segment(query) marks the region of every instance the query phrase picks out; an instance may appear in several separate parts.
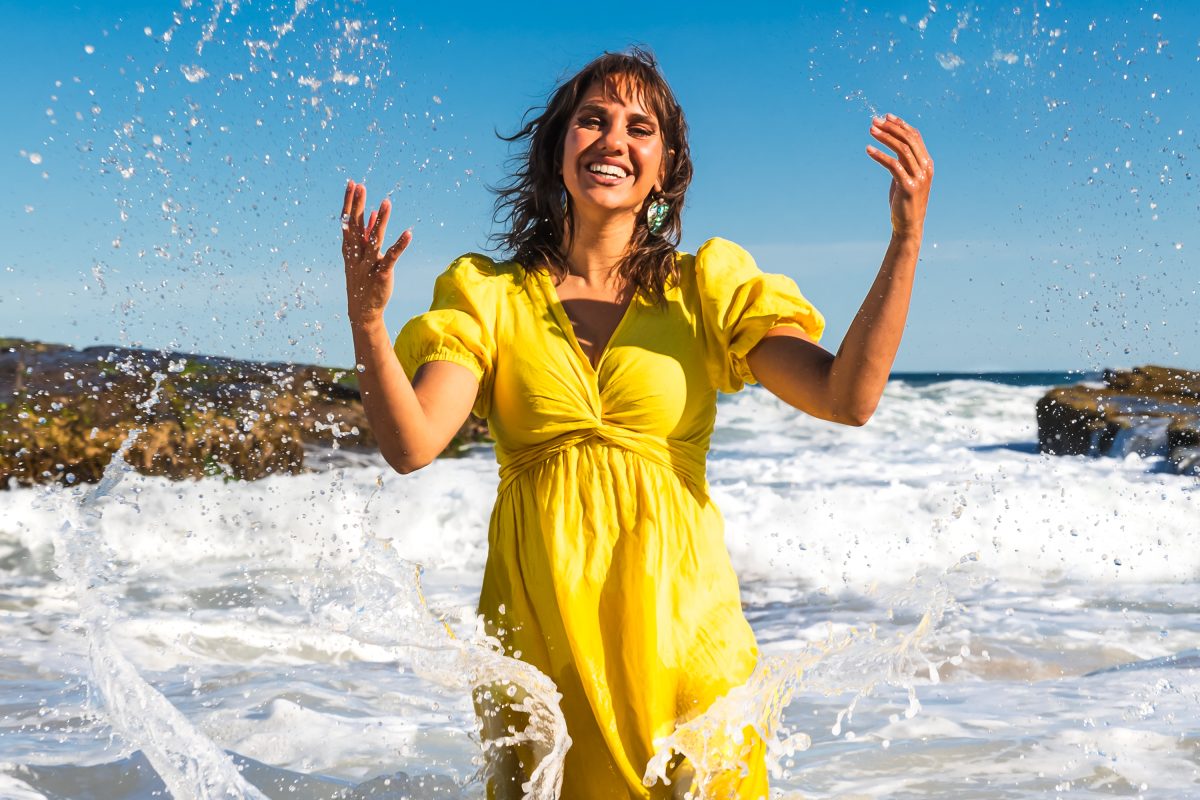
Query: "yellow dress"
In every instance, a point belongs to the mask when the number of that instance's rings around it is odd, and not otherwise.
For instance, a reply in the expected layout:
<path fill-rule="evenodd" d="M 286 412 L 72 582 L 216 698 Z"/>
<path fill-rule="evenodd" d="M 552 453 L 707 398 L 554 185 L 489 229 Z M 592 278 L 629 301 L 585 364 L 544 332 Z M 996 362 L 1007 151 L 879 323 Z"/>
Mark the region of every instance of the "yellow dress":
<path fill-rule="evenodd" d="M 490 422 L 501 479 L 489 529 L 489 551 L 478 610 L 508 651 L 552 677 L 563 697 L 561 704 L 572 742 L 565 764 L 562 797 L 572 800 L 670 797 L 668 786 L 644 787 L 642 776 L 655 742 L 747 678 L 758 660 L 755 638 L 741 610 L 738 584 L 724 543 L 722 516 L 708 495 L 705 461 L 716 412 L 717 391 L 734 392 L 753 379 L 745 357 L 773 326 L 796 326 L 818 339 L 825 322 L 788 277 L 762 273 L 745 250 L 728 241 L 713 238 L 692 254 L 677 254 L 678 279 L 667 286 L 665 307 L 639 295 L 633 299 L 594 369 L 578 343 L 549 274 L 475 254 L 463 255 L 437 279 L 431 310 L 410 320 L 396 340 L 396 353 L 410 378 L 421 364 L 440 359 L 465 366 L 481 379 L 473 411 Z M 748 744 L 742 774 L 728 776 L 727 797 L 760 798 L 768 793 L 761 741 Z M 493 781 L 488 796 L 507 797 L 524 778 L 517 774 L 510 788 Z"/>

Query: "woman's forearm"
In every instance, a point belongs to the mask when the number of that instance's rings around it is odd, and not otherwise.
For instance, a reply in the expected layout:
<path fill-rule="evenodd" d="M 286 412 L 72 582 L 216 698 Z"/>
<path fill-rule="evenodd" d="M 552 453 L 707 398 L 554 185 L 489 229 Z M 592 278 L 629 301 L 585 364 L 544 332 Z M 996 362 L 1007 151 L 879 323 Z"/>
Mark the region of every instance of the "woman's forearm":
<path fill-rule="evenodd" d="M 360 391 L 363 407 L 384 458 L 399 472 L 408 473 L 430 462 L 437 454 L 427 452 L 432 449 L 428 434 L 430 428 L 425 412 L 413 387 L 394 354 L 390 337 L 382 318 L 373 321 L 351 324 Z"/>
<path fill-rule="evenodd" d="M 901 233 L 894 233 L 877 276 L 853 321 L 829 369 L 829 389 L 839 411 L 838 416 L 861 425 L 873 414 L 885 387 L 901 340 L 908 312 L 922 235 L 920 230 Z"/>

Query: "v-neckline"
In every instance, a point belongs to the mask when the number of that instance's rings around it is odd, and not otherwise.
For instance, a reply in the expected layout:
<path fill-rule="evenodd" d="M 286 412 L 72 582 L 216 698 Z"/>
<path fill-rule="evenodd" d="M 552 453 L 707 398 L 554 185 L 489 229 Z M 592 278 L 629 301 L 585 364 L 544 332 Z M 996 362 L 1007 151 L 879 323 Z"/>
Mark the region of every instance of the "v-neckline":
<path fill-rule="evenodd" d="M 558 294 L 557 289 L 549 272 L 545 270 L 538 270 L 543 284 L 543 293 L 553 317 L 577 355 L 588 367 L 594 376 L 598 376 L 605 357 L 625 325 L 638 301 L 638 292 L 636 289 L 625 307 L 617 324 L 603 346 L 598 352 L 595 364 L 591 360 L 579 342 L 574 327 Z"/>

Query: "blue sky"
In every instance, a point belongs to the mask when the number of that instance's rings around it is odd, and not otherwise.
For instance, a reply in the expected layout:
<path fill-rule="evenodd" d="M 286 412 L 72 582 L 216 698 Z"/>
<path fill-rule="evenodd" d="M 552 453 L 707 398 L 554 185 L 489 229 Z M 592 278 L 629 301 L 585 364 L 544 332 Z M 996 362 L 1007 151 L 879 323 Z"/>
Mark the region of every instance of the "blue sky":
<path fill-rule="evenodd" d="M 790 274 L 830 320 L 825 346 L 834 351 L 877 270 L 888 236 L 887 175 L 864 154 L 871 112 L 893 111 L 920 126 L 938 164 L 925 247 L 898 370 L 1090 369 L 1155 362 L 1200 369 L 1200 271 L 1188 263 L 1200 247 L 1196 122 L 1200 25 L 1185 4 L 940 3 L 754 4 L 530 5 L 458 3 L 398 6 L 375 2 L 242 3 L 195 0 L 190 10 L 170 3 L 82 1 L 48 11 L 4 0 L 0 61 L 6 75 L 6 123 L 0 130 L 0 333 L 74 344 L 123 343 L 248 357 L 349 364 L 352 356 L 345 319 L 336 215 L 345 178 L 366 179 L 372 197 L 392 196 L 397 223 L 414 225 L 415 242 L 402 260 L 388 320 L 393 331 L 428 304 L 434 276 L 459 253 L 487 248 L 492 200 L 486 186 L 503 180 L 507 147 L 493 132 L 508 131 L 566 75 L 603 50 L 640 42 L 654 48 L 689 117 L 696 171 L 683 226 L 685 250 L 718 235 L 744 244 L 766 270 Z"/>

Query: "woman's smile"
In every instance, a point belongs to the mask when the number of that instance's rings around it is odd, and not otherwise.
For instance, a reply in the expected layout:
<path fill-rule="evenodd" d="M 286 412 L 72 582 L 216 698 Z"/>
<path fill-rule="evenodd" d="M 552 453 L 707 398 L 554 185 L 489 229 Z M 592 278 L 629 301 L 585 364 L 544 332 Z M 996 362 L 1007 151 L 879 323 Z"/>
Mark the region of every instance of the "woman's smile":
<path fill-rule="evenodd" d="M 631 171 L 618 164 L 607 161 L 599 161 L 588 165 L 586 169 L 593 179 L 604 185 L 617 185 L 626 180 L 631 175 Z"/>

